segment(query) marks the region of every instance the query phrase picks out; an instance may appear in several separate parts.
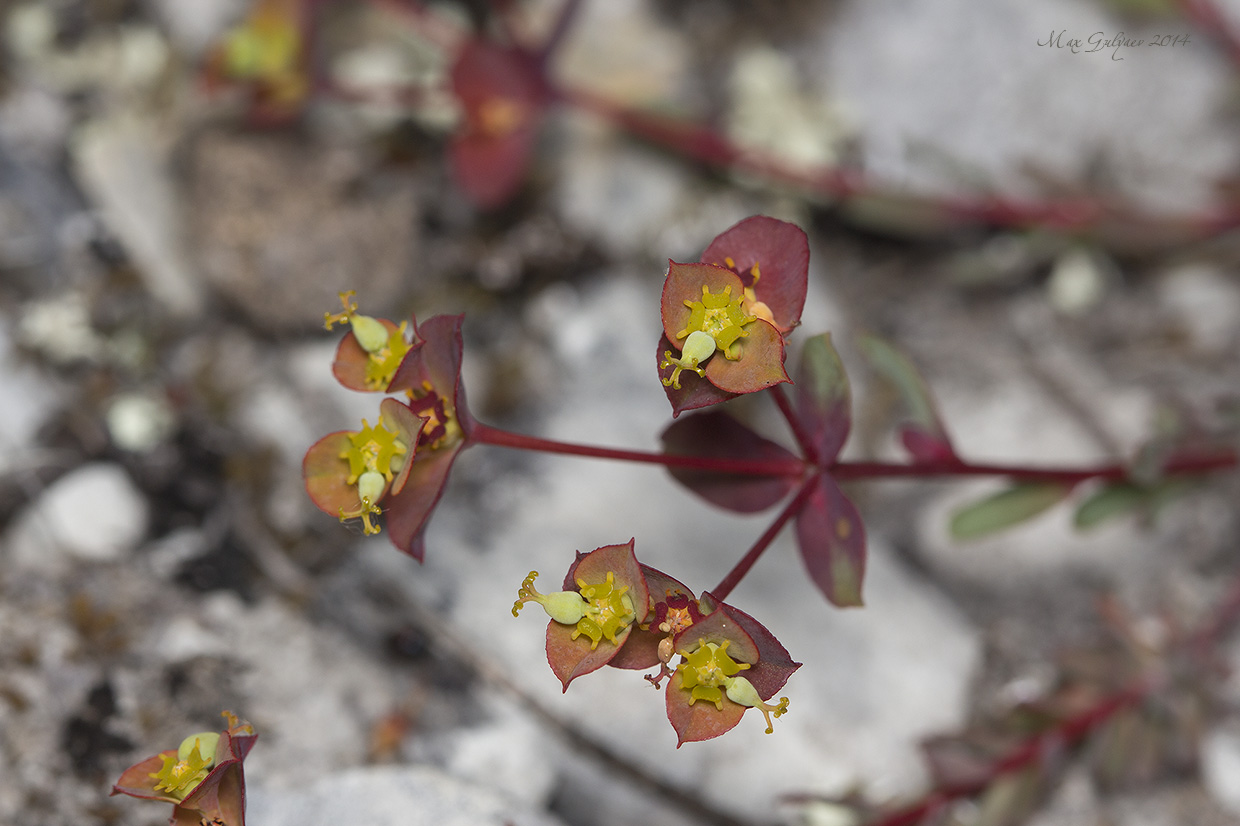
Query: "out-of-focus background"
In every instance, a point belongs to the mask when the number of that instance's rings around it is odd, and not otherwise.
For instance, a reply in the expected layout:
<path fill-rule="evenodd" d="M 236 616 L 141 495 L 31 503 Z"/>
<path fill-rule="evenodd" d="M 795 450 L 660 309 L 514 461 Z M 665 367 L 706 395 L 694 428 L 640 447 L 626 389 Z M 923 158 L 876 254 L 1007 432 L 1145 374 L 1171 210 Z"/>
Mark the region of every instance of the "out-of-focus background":
<path fill-rule="evenodd" d="M 830 330 L 852 376 L 856 424 L 845 456 L 896 458 L 894 395 L 865 369 L 853 336 L 875 331 L 902 347 L 926 374 L 961 453 L 979 461 L 1065 465 L 1127 460 L 1159 433 L 1234 423 L 1240 375 L 1240 252 L 1233 225 L 1240 155 L 1237 121 L 1240 5 L 1123 0 L 583 0 L 550 62 L 556 82 L 643 112 L 705 124 L 746 152 L 804 172 L 805 182 L 775 181 L 743 163 L 722 168 L 628 133 L 587 106 L 550 107 L 522 182 L 502 206 L 481 210 L 460 188 L 446 159 L 462 118 L 447 77 L 468 32 L 535 44 L 556 26 L 562 0 L 412 4 L 399 0 L 292 3 L 311 18 L 310 77 L 268 75 L 274 88 L 221 76 L 221 48 L 258 66 L 281 42 L 238 39 L 246 0 L 10 0 L 0 6 L 0 816 L 2 824 L 160 824 L 167 808 L 106 794 L 123 768 L 216 723 L 225 708 L 252 722 L 261 738 L 246 764 L 252 824 L 854 824 L 869 805 L 916 797 L 935 772 L 955 779 L 1036 727 L 1017 713 L 1053 698 L 1061 710 L 1106 694 L 1118 673 L 1174 675 L 1166 644 L 1221 600 L 1237 569 L 1237 484 L 1228 474 L 1207 480 L 1150 520 L 1121 519 L 1078 533 L 1066 506 L 991 540 L 952 542 L 945 527 L 952 510 L 997 489 L 994 481 L 874 483 L 849 487 L 868 524 L 871 552 L 864 610 L 835 610 L 806 582 L 790 537 L 780 539 L 731 600 L 766 624 L 804 665 L 786 687 L 792 706 L 769 737 L 753 714 L 722 739 L 677 748 L 659 696 L 634 673 L 604 669 L 561 692 L 544 659 L 542 621 L 509 613 L 519 583 L 531 568 L 553 582 L 580 551 L 635 538 L 638 557 L 701 591 L 724 574 L 771 518 L 722 515 L 654 469 L 480 447 L 464 452 L 429 530 L 425 565 L 315 510 L 301 489 L 300 457 L 319 436 L 377 416 L 376 399 L 341 389 L 329 373 L 337 337 L 321 329 L 341 290 L 356 289 L 363 312 L 391 318 L 465 312 L 465 386 L 478 419 L 547 437 L 653 450 L 671 414 L 653 365 L 666 260 L 694 260 L 715 235 L 749 214 L 772 214 L 806 228 L 812 251 L 805 333 Z M 1075 753 L 1051 741 L 1038 768 L 934 813 L 936 824 L 1207 824 L 1240 822 L 1240 685 L 1225 675 L 1240 650 L 1223 643 L 1215 671 L 1091 736 Z M 859 193 L 806 185 L 826 167 L 865 173 Z M 781 440 L 782 423 L 757 399 L 739 412 Z M 1105 218 L 1030 207 L 1054 203 L 1105 205 Z"/>

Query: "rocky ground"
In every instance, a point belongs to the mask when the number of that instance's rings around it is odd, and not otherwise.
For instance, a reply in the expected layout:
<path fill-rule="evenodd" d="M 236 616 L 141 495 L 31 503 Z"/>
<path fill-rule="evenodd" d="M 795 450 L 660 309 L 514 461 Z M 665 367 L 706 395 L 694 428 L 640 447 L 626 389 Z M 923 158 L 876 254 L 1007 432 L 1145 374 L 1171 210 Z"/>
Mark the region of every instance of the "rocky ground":
<path fill-rule="evenodd" d="M 336 340 L 318 322 L 348 288 L 377 316 L 466 312 L 465 386 L 479 419 L 544 437 L 653 450 L 671 412 L 651 366 L 666 259 L 692 260 L 716 234 L 750 213 L 774 214 L 807 228 L 812 252 L 805 331 L 831 330 L 853 379 L 856 426 L 845 456 L 895 458 L 892 395 L 865 370 L 853 336 L 873 330 L 900 344 L 925 371 L 961 453 L 979 461 L 1078 465 L 1129 458 L 1174 407 L 1218 424 L 1240 388 L 1240 254 L 1232 234 L 1168 246 L 1151 237 L 1095 237 L 999 228 L 934 230 L 894 209 L 843 207 L 747 176 L 714 172 L 567 109 L 549 118 L 528 184 L 510 207 L 481 214 L 454 188 L 442 159 L 452 112 L 317 100 L 298 129 L 249 129 L 234 105 L 204 96 L 196 67 L 246 5 L 238 0 L 53 0 L 3 4 L 4 61 L 0 70 L 0 703 L 0 823 L 159 824 L 165 807 L 106 795 L 123 768 L 236 711 L 260 732 L 246 765 L 252 824 L 852 824 L 848 810 L 815 799 L 914 797 L 929 781 L 919 745 L 1054 690 L 1063 664 L 1109 640 L 1103 596 L 1124 605 L 1153 637 L 1203 616 L 1236 576 L 1235 474 L 1211 479 L 1146 525 L 1122 520 L 1079 534 L 1066 507 L 993 539 L 956 543 L 944 527 L 955 508 L 995 489 L 995 482 L 876 482 L 849 488 L 867 520 L 871 554 L 864 610 L 832 609 L 804 579 L 791 537 L 783 536 L 733 596 L 806 664 L 787 686 L 792 708 L 769 737 L 752 718 L 721 739 L 677 748 L 659 697 L 633 673 L 607 670 L 562 693 L 544 658 L 541 621 L 509 610 L 528 570 L 556 578 L 576 551 L 635 539 L 640 558 L 700 589 L 715 582 L 767 523 L 711 510 L 656 469 L 479 447 L 463 453 L 431 528 L 423 565 L 315 510 L 302 491 L 300 457 L 319 436 L 374 416 L 373 400 L 340 388 L 329 373 Z M 1210 36 L 1180 17 L 1124 17 L 1137 2 L 916 0 L 777 2 L 586 0 L 555 70 L 570 83 L 668 111 L 712 113 L 735 139 L 801 164 L 861 163 L 885 189 L 935 195 L 1046 197 L 1087 188 L 1159 216 L 1209 210 L 1235 186 L 1235 68 Z M 1175 767 L 1112 784 L 1076 764 L 1031 821 L 1041 824 L 1208 824 L 1240 821 L 1240 684 L 1220 677 Z M 357 78 L 442 80 L 443 58 L 360 13 L 335 19 L 344 47 L 332 70 Z M 1188 45 L 1082 53 L 1038 44 L 1056 30 L 1079 34 L 1192 34 Z M 952 823 L 1007 823 L 972 803 L 946 813 Z M 533 31 L 547 24 L 558 2 L 520 4 Z M 772 411 L 752 403 L 743 412 L 785 440 Z"/>

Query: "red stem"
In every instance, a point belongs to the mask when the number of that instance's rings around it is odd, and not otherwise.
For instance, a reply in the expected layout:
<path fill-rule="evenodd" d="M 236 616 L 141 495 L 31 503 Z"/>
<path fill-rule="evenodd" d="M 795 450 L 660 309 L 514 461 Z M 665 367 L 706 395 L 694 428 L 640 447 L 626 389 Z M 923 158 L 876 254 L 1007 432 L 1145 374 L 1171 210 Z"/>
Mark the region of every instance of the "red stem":
<path fill-rule="evenodd" d="M 496 446 L 567 455 L 618 460 L 725 473 L 755 476 L 801 476 L 805 471 L 806 466 L 802 461 L 793 459 L 753 460 L 687 456 L 646 451 L 607 448 L 556 441 L 510 432 L 475 422 L 470 430 L 470 439 L 475 442 Z"/>
<path fill-rule="evenodd" d="M 873 462 L 836 462 L 827 469 L 832 477 L 841 481 L 874 478 L 972 476 L 1002 476 L 1029 482 L 1059 482 L 1072 485 L 1091 479 L 1118 481 L 1127 478 L 1130 471 L 1125 464 L 1113 464 L 1090 468 L 1040 468 L 1014 465 L 980 464 L 950 461 L 925 461 L 908 464 Z M 1191 475 L 1236 467 L 1238 456 L 1232 451 L 1223 451 L 1215 454 L 1186 454 L 1170 458 L 1163 469 L 1166 475 Z"/>
<path fill-rule="evenodd" d="M 776 385 L 769 388 L 769 392 L 787 423 L 804 456 L 809 463 L 817 465 L 820 461 L 817 445 L 815 443 L 794 410 L 781 385 Z"/>
<path fill-rule="evenodd" d="M 722 602 L 743 578 L 769 546 L 788 521 L 798 513 L 819 482 L 819 477 L 815 475 L 805 479 L 798 491 L 754 544 L 715 588 L 711 589 L 710 593 Z"/>

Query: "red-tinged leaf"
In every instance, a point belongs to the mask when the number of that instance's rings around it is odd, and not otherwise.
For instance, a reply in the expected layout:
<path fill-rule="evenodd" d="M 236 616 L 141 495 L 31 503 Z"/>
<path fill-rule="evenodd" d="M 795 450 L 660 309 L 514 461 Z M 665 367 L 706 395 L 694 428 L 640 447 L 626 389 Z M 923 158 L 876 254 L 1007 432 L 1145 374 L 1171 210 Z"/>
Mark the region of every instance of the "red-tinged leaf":
<path fill-rule="evenodd" d="M 565 693 L 572 681 L 578 677 L 592 672 L 606 665 L 622 650 L 635 625 L 631 625 L 616 634 L 616 644 L 604 638 L 591 650 L 591 639 L 584 635 L 572 636 L 577 630 L 575 626 L 565 625 L 553 621 L 548 624 L 546 645 L 547 659 L 552 671 L 561 682 Z"/>
<path fill-rule="evenodd" d="M 1074 488 L 1071 484 L 1048 482 L 1015 483 L 1008 488 L 961 509 L 954 514 L 950 523 L 950 532 L 955 539 L 965 540 L 983 537 L 1014 526 L 1033 518 L 1067 498 Z"/>
<path fill-rule="evenodd" d="M 722 645 L 725 641 L 729 643 L 728 653 L 736 662 L 754 664 L 760 661 L 760 649 L 729 605 L 720 603 L 716 609 L 677 636 L 675 647 L 677 652 L 695 649 L 699 644 L 712 643 Z"/>
<path fill-rule="evenodd" d="M 336 518 L 342 512 L 355 512 L 362 508 L 356 485 L 347 485 L 349 466 L 347 460 L 340 457 L 350 446 L 351 431 L 338 431 L 327 435 L 311 446 L 304 457 L 302 471 L 307 493 L 317 508 Z"/>
<path fill-rule="evenodd" d="M 589 585 L 603 583 L 611 574 L 616 588 L 624 587 L 633 603 L 636 620 L 617 635 L 615 644 L 603 637 L 594 647 L 589 637 L 578 634 L 575 640 L 576 626 L 550 622 L 547 629 L 547 657 L 552 670 L 561 681 L 565 692 L 573 679 L 606 665 L 622 651 L 630 635 L 648 615 L 650 595 L 643 571 L 634 554 L 634 541 L 625 544 L 605 546 L 578 557 L 570 567 L 563 586 L 565 590 L 578 590 L 583 582 Z"/>
<path fill-rule="evenodd" d="M 842 363 L 828 333 L 812 338 L 804 344 L 795 387 L 795 407 L 798 417 L 808 433 L 818 454 L 819 461 L 826 465 L 837 457 L 847 438 L 851 424 L 851 401 L 850 384 Z"/>
<path fill-rule="evenodd" d="M 672 406 L 674 419 L 684 412 L 717 404 L 735 398 L 737 394 L 723 391 L 713 385 L 710 381 L 691 372 L 683 371 L 679 377 L 681 388 L 664 385 L 664 389 Z M 674 357 L 678 352 L 664 335 L 660 340 L 656 356 L 656 365 L 661 365 L 669 351 Z M 660 367 L 660 379 L 666 379 L 672 375 L 674 367 L 670 365 L 666 368 Z"/>
<path fill-rule="evenodd" d="M 728 267 L 739 274 L 745 287 L 752 287 L 757 300 L 765 303 L 770 310 L 776 327 L 786 333 L 798 324 L 806 297 L 809 256 L 808 240 L 803 230 L 793 224 L 765 216 L 753 216 L 740 222 L 715 238 L 702 255 L 702 262 Z M 753 276 L 756 271 L 760 276 L 755 284 Z"/>
<path fill-rule="evenodd" d="M 154 775 L 162 768 L 165 757 L 176 757 L 178 749 L 169 749 L 148 758 L 126 769 L 113 787 L 111 794 L 123 794 L 138 798 L 178 803 L 177 799 L 155 789 L 156 781 Z"/>
<path fill-rule="evenodd" d="M 913 425 L 907 425 L 899 429 L 901 443 L 916 460 L 922 462 L 945 463 L 956 463 L 960 462 L 951 445 L 940 436 L 924 431 Z"/>
<path fill-rule="evenodd" d="M 644 620 L 648 627 L 644 630 L 635 625 L 626 643 L 608 665 L 624 669 L 643 670 L 656 667 L 661 663 L 658 653 L 659 643 L 667 636 L 657 628 L 657 606 L 665 603 L 669 597 L 681 596 L 693 600 L 693 592 L 682 583 L 658 570 L 642 564 L 640 567 L 646 582 L 649 595 L 650 611 Z"/>
<path fill-rule="evenodd" d="M 386 524 L 390 539 L 397 548 L 420 562 L 424 559 L 423 533 L 430 516 L 443 493 L 453 462 L 465 443 L 459 442 L 451 447 L 419 451 L 415 456 L 403 489 L 398 495 L 387 497 Z"/>
<path fill-rule="evenodd" d="M 454 179 L 475 206 L 485 210 L 495 209 L 509 202 L 524 182 L 537 137 L 537 129 L 531 124 L 515 130 L 501 137 L 492 137 L 475 134 L 463 134 L 454 138 L 449 148 L 449 156 Z"/>
<path fill-rule="evenodd" d="M 858 607 L 863 605 L 862 588 L 866 564 L 865 528 L 857 509 L 828 475 L 821 474 L 808 500 L 796 519 L 797 538 L 802 559 L 813 581 L 832 604 L 838 607 Z"/>
<path fill-rule="evenodd" d="M 942 460 L 946 456 L 954 458 L 955 454 L 931 393 L 921 374 L 907 356 L 886 340 L 872 335 L 865 335 L 858 338 L 858 346 L 873 369 L 897 390 L 903 403 L 907 423 L 904 433 L 915 432 L 917 436 L 902 435 L 905 445 L 918 460 Z"/>
<path fill-rule="evenodd" d="M 500 206 L 514 194 L 523 179 L 533 149 L 542 115 L 550 99 L 535 59 L 523 50 L 501 46 L 489 40 L 472 39 L 463 46 L 451 73 L 453 89 L 464 110 L 463 128 L 452 143 L 450 155 L 455 177 L 472 200 L 481 208 Z"/>
<path fill-rule="evenodd" d="M 704 287 L 713 295 L 728 291 L 733 298 L 742 298 L 744 288 L 740 277 L 734 272 L 723 267 L 701 263 L 682 264 L 670 261 L 661 299 L 661 312 L 665 335 L 668 341 L 673 342 L 674 351 L 680 352 L 685 337 L 678 337 L 687 327 L 692 311 L 686 302 L 701 302 Z"/>
<path fill-rule="evenodd" d="M 734 606 L 718 602 L 711 596 L 710 601 L 718 604 L 717 610 L 725 611 L 727 617 L 744 631 L 752 641 L 758 652 L 756 665 L 744 673 L 764 700 L 768 700 L 780 690 L 791 676 L 802 664 L 792 660 L 790 654 L 768 629 L 757 620 Z M 708 594 L 702 596 L 705 603 Z M 686 632 L 686 637 L 692 636 Z"/>
<path fill-rule="evenodd" d="M 398 433 L 400 438 L 408 447 L 400 470 L 395 476 L 390 487 L 390 493 L 397 494 L 404 488 L 415 461 L 417 440 L 426 419 L 417 415 L 405 404 L 393 398 L 387 398 L 380 403 L 380 415 L 388 428 Z"/>
<path fill-rule="evenodd" d="M 729 700 L 725 694 L 721 700 L 721 708 L 717 708 L 713 703 L 701 700 L 690 704 L 691 692 L 683 687 L 683 682 L 680 672 L 671 675 L 666 693 L 666 708 L 668 717 L 678 736 L 677 748 L 687 742 L 703 741 L 720 736 L 735 727 L 740 721 L 747 708 Z"/>
<path fill-rule="evenodd" d="M 718 352 L 708 360 L 705 368 L 707 380 L 724 392 L 740 394 L 756 392 L 790 381 L 784 367 L 784 339 L 777 329 L 766 321 L 759 319 L 746 326 L 748 336 L 737 341 L 740 353 L 736 360 L 728 359 Z"/>
<path fill-rule="evenodd" d="M 354 333 L 350 330 L 342 339 L 338 347 L 332 367 L 333 374 L 342 385 L 352 390 L 363 392 L 386 392 L 397 385 L 394 378 L 387 388 L 371 388 L 366 385 L 366 373 L 369 360 L 369 355 L 358 342 Z M 399 329 L 399 325 L 387 319 L 377 319 L 390 335 Z"/>
<path fill-rule="evenodd" d="M 661 435 L 665 452 L 672 455 L 753 460 L 796 460 L 795 456 L 777 444 L 761 437 L 725 412 L 712 411 L 697 414 L 672 423 Z M 758 512 L 775 504 L 785 497 L 797 483 L 794 477 L 761 477 L 739 474 L 726 474 L 674 467 L 668 470 L 676 480 L 701 497 L 722 508 L 742 513 Z"/>
<path fill-rule="evenodd" d="M 451 403 L 453 411 L 467 438 L 473 421 L 467 408 L 460 373 L 463 356 L 463 343 L 462 328 L 464 315 L 436 315 L 419 325 L 414 320 L 415 342 L 414 350 L 409 353 L 394 376 L 390 385 L 392 389 L 418 389 L 429 383 L 434 391 Z"/>

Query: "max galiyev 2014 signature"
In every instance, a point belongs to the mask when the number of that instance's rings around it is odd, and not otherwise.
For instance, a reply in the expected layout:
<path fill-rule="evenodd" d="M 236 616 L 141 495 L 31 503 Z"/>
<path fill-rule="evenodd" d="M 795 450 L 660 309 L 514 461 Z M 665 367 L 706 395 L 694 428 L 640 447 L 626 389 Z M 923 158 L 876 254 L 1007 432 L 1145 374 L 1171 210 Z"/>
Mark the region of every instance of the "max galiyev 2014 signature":
<path fill-rule="evenodd" d="M 1049 38 L 1037 42 L 1037 46 L 1058 49 L 1067 49 L 1074 54 L 1086 54 L 1097 53 L 1107 49 L 1111 50 L 1111 59 L 1117 61 L 1125 59 L 1120 54 L 1121 49 L 1141 47 L 1166 47 L 1187 46 L 1191 42 L 1189 34 L 1169 34 L 1139 38 L 1126 36 L 1123 31 L 1109 37 L 1105 32 L 1096 32 L 1083 39 L 1070 36 L 1066 30 L 1051 31 Z"/>

